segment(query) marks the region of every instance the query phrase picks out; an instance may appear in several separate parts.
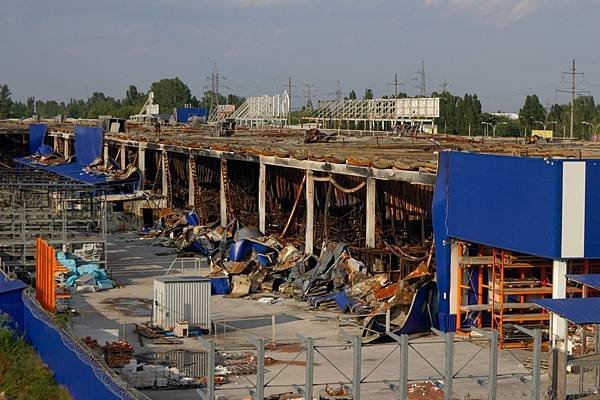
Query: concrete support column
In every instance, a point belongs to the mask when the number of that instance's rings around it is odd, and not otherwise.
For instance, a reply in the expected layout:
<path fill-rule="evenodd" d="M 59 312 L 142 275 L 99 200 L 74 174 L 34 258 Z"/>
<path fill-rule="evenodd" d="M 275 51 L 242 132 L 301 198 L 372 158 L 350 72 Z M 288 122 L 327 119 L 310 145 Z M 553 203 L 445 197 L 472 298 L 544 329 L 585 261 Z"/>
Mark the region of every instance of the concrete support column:
<path fill-rule="evenodd" d="M 259 223 L 259 229 L 262 233 L 266 233 L 266 164 L 261 162 L 259 165 L 259 171 L 258 194 L 258 201 Z"/>
<path fill-rule="evenodd" d="M 169 183 L 167 178 L 167 174 L 165 172 L 168 167 L 166 164 L 166 159 L 168 158 L 164 156 L 167 154 L 166 150 L 162 150 L 161 160 L 162 178 L 162 195 L 167 197 L 168 193 L 168 187 Z"/>
<path fill-rule="evenodd" d="M 459 251 L 459 246 L 457 242 L 453 241 L 450 244 L 450 276 L 449 305 L 449 311 L 451 315 L 457 313 L 459 304 L 459 294 L 458 285 L 462 283 L 462 271 L 460 270 L 459 261 L 460 256 Z M 457 320 L 457 325 L 459 322 Z"/>
<path fill-rule="evenodd" d="M 195 191 L 196 183 L 194 178 L 195 174 L 194 173 L 193 168 L 195 168 L 194 155 L 190 153 L 188 161 L 188 205 L 193 207 L 195 203 Z"/>
<path fill-rule="evenodd" d="M 138 169 L 140 173 L 142 178 L 142 182 L 146 181 L 145 180 L 145 154 L 146 148 L 142 145 L 141 141 L 138 146 Z"/>
<path fill-rule="evenodd" d="M 375 246 L 376 208 L 376 183 L 375 179 L 371 177 L 367 177 L 366 184 L 366 247 L 370 248 L 374 248 Z"/>
<path fill-rule="evenodd" d="M 70 157 L 70 141 L 69 139 L 65 137 L 64 140 L 64 153 L 63 155 L 65 159 Z"/>
<path fill-rule="evenodd" d="M 58 147 L 58 138 L 57 136 L 53 136 L 53 147 L 55 151 Z"/>
<path fill-rule="evenodd" d="M 566 290 L 567 282 L 566 277 L 567 269 L 567 265 L 565 261 L 554 260 L 553 263 L 552 290 L 552 299 L 562 299 L 566 298 Z M 568 325 L 566 320 L 557 315 L 552 314 L 551 327 L 551 335 L 552 347 L 565 351 L 567 350 L 567 343 L 566 343 L 568 331 Z"/>
<path fill-rule="evenodd" d="M 305 254 L 312 254 L 314 250 L 314 182 L 313 171 L 306 170 L 307 177 L 306 182 L 306 216 L 305 247 Z"/>
<path fill-rule="evenodd" d="M 107 163 L 109 158 L 109 149 L 108 144 L 104 144 L 103 149 L 103 159 L 104 163 Z"/>
<path fill-rule="evenodd" d="M 126 168 L 127 164 L 127 149 L 125 145 L 123 143 L 120 147 L 120 167 L 123 171 Z"/>
<path fill-rule="evenodd" d="M 220 175 L 220 207 L 221 225 L 226 227 L 227 223 L 227 202 L 225 190 L 225 184 L 224 177 L 223 164 L 221 164 Z"/>

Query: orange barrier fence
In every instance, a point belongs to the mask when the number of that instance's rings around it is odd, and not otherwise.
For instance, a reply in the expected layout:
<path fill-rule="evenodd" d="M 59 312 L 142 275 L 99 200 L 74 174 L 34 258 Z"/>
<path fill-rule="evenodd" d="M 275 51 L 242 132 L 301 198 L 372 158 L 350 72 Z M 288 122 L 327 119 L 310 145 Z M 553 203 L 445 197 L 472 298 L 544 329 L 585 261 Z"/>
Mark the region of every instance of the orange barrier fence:
<path fill-rule="evenodd" d="M 36 298 L 43 308 L 49 311 L 55 311 L 57 298 L 66 297 L 71 297 L 65 294 L 57 294 L 56 273 L 67 272 L 66 268 L 59 264 L 56 258 L 56 250 L 41 238 L 36 238 Z"/>

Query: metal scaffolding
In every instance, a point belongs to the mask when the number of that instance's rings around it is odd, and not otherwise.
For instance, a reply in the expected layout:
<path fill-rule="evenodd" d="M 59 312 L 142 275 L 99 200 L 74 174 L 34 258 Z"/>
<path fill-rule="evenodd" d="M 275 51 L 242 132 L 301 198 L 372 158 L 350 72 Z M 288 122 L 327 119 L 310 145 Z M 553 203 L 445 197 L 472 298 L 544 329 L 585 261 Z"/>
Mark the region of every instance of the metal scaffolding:
<path fill-rule="evenodd" d="M 37 237 L 42 237 L 57 249 L 65 245 L 72 251 L 89 251 L 90 257 L 85 260 L 106 266 L 106 198 L 104 192 L 90 185 L 81 184 L 65 178 L 38 170 L 26 169 L 21 170 L 7 169 L 0 169 L 0 255 L 4 260 L 7 267 L 23 266 L 30 272 L 35 264 L 35 242 Z"/>
<path fill-rule="evenodd" d="M 357 100 L 353 99 L 333 100 L 321 100 L 316 107 L 305 110 L 301 119 L 306 122 L 314 122 L 326 128 L 348 127 L 351 122 L 356 125 L 360 122 L 367 124 L 369 129 L 387 129 L 398 123 L 409 123 L 432 124 L 434 119 L 439 117 L 439 98 L 426 98 L 382 99 L 369 99 Z"/>

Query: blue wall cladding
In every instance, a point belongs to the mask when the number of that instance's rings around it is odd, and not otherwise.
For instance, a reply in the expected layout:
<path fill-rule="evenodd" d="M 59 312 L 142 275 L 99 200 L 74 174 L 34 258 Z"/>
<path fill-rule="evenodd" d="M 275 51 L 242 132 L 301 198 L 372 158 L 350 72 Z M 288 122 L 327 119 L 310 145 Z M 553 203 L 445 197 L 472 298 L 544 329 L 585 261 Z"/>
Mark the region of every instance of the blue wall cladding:
<path fill-rule="evenodd" d="M 483 154 L 477 154 L 454 152 L 445 152 L 440 157 L 448 157 L 447 211 L 446 230 L 449 237 L 549 258 L 560 258 L 562 193 L 562 161 Z"/>

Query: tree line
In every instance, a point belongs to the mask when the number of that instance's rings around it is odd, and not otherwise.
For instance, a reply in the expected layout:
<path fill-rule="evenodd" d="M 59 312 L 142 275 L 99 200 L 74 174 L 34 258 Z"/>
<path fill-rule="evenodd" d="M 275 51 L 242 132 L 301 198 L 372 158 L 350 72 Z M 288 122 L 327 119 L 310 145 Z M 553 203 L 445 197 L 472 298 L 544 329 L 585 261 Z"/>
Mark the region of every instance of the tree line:
<path fill-rule="evenodd" d="M 518 119 L 511 119 L 506 116 L 483 112 L 481 102 L 477 95 L 467 93 L 461 97 L 446 91 L 435 93 L 430 96 L 440 98 L 440 116 L 436 121 L 440 133 L 464 135 L 482 135 L 487 130 L 483 123 L 504 123 L 497 128 L 496 136 L 528 136 L 532 129 L 541 129 L 546 128 L 555 130 L 555 136 L 568 135 L 570 123 L 570 104 L 554 104 L 545 109 L 536 94 L 527 95 L 518 113 Z M 138 113 L 147 99 L 147 93 L 141 91 L 134 85 L 130 85 L 121 99 L 108 96 L 101 92 L 95 92 L 87 99 L 71 99 L 67 102 L 35 100 L 31 97 L 24 101 L 11 100 L 11 92 L 6 84 L 0 84 L 0 118 L 26 118 L 36 114 L 43 118 L 50 118 L 60 115 L 73 118 L 96 118 L 101 115 L 109 115 L 125 118 Z M 211 109 L 213 93 L 205 90 L 200 100 L 194 96 L 186 83 L 176 77 L 162 79 L 151 84 L 150 89 L 154 94 L 154 102 L 160 105 L 161 112 L 171 113 L 174 108 L 186 105 Z M 600 105 L 596 105 L 593 96 L 581 96 L 575 100 L 575 132 L 578 137 L 589 137 L 593 128 L 600 124 Z M 240 105 L 245 101 L 244 97 L 232 93 L 225 95 L 219 94 L 218 104 Z M 369 88 L 364 90 L 363 99 L 373 99 L 373 90 Z M 344 99 L 357 99 L 357 93 L 352 89 Z M 405 93 L 398 93 L 397 98 L 405 98 L 409 96 Z M 302 109 L 312 106 L 307 103 Z M 395 98 L 391 95 L 383 98 Z"/>
<path fill-rule="evenodd" d="M 12 100 L 9 87 L 5 84 L 0 84 L 0 118 L 27 118 L 36 114 L 43 118 L 51 118 L 61 115 L 72 118 L 97 118 L 102 115 L 111 115 L 117 117 L 125 118 L 139 113 L 147 98 L 148 93 L 142 92 L 134 85 L 130 85 L 126 91 L 124 97 L 120 99 L 109 96 L 101 92 L 94 92 L 88 99 L 71 99 L 67 102 L 61 102 L 54 100 L 36 100 L 30 96 L 25 102 Z M 162 79 L 151 84 L 150 89 L 154 94 L 154 103 L 159 104 L 161 113 L 171 113 L 174 108 L 189 105 L 193 107 L 201 107 L 210 109 L 212 102 L 212 91 L 205 91 L 200 99 L 193 96 L 188 86 L 179 77 Z M 225 95 L 219 94 L 218 104 L 233 104 L 239 107 L 246 99 L 242 97 L 232 93 Z"/>

